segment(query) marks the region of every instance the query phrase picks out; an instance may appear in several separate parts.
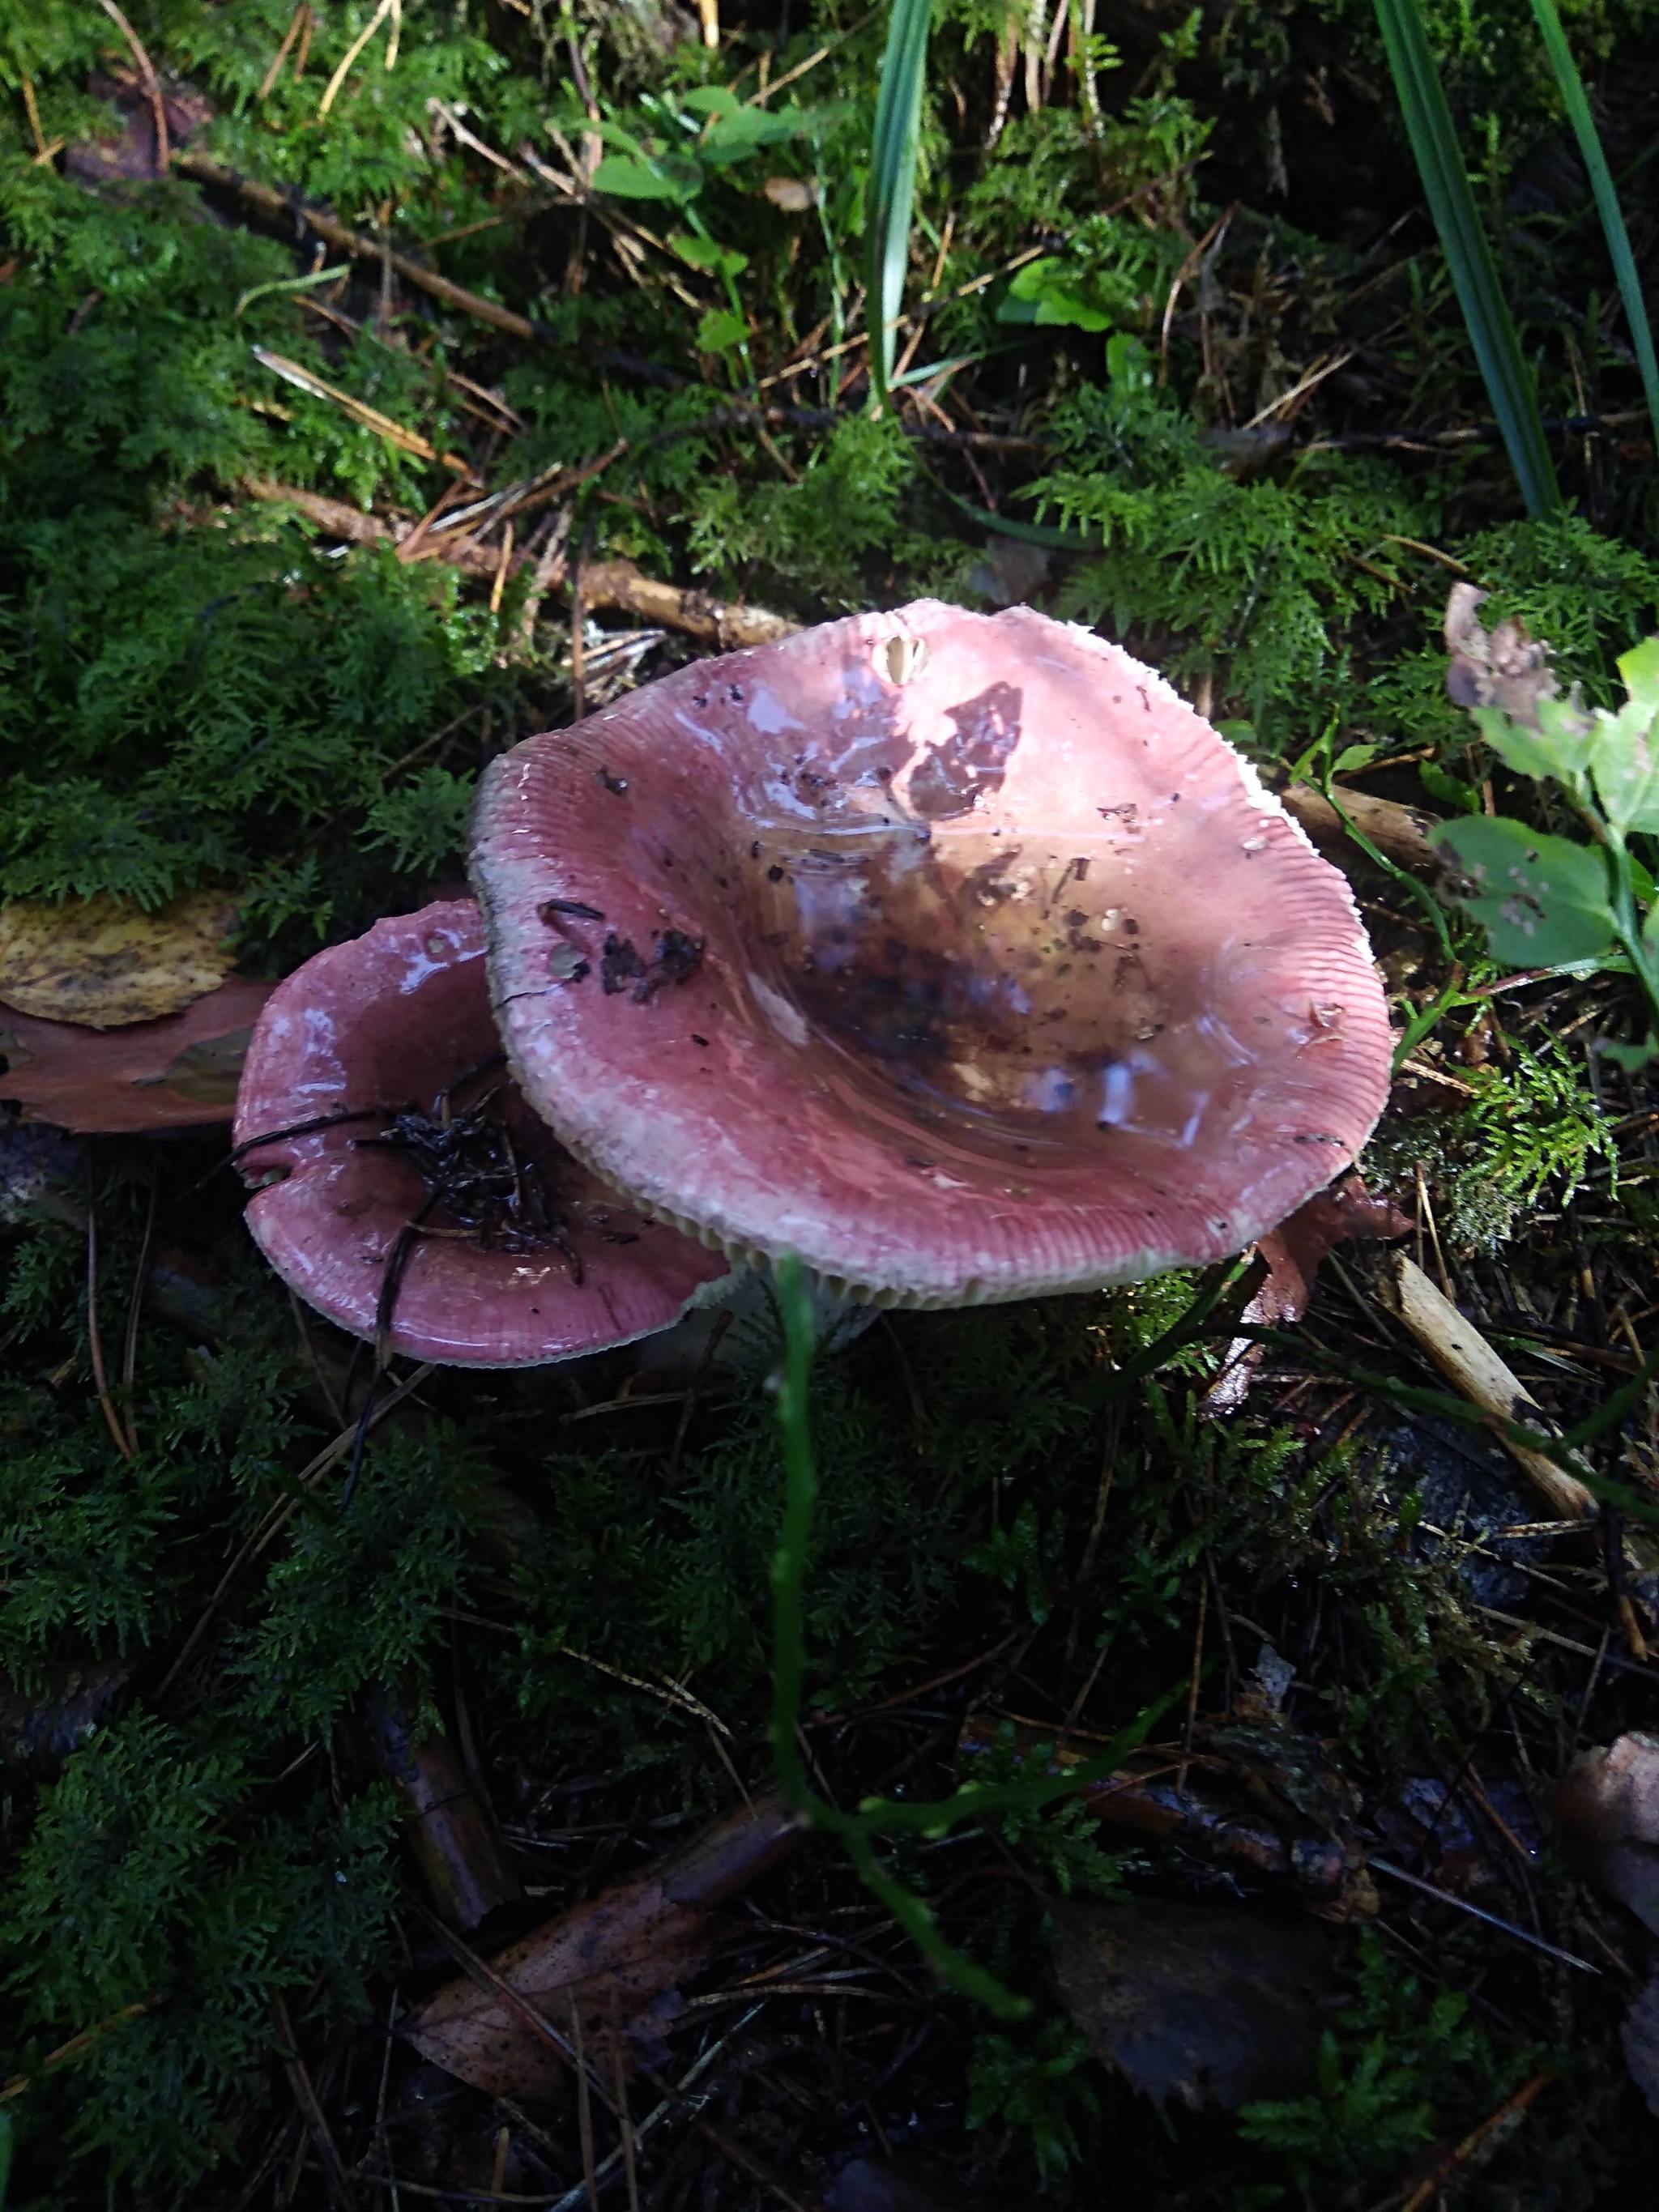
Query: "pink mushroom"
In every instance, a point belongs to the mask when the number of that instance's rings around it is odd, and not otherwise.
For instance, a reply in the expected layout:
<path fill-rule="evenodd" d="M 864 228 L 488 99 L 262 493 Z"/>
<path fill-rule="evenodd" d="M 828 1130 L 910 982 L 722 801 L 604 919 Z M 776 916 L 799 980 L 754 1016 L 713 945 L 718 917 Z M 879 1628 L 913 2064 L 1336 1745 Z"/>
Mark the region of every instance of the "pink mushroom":
<path fill-rule="evenodd" d="M 507 1078 L 489 1005 L 479 913 L 471 900 L 456 899 L 377 923 L 365 936 L 321 952 L 276 988 L 257 1024 L 244 1066 L 234 1128 L 243 1175 L 258 1186 L 247 1207 L 252 1231 L 278 1273 L 304 1298 L 347 1330 L 410 1356 L 469 1366 L 541 1364 L 629 1341 L 672 1323 L 702 1287 L 727 1272 L 718 1256 L 638 1213 L 565 1154 Z"/>
<path fill-rule="evenodd" d="M 532 738 L 491 765 L 477 811 L 471 872 L 488 925 L 491 987 L 501 1036 L 521 1090 L 574 1155 L 645 1209 L 733 1257 L 769 1259 L 791 1249 L 837 1289 L 878 1302 L 938 1306 L 1081 1289 L 1216 1259 L 1255 1240 L 1352 1164 L 1378 1117 L 1389 1085 L 1390 1036 L 1382 993 L 1348 888 L 1224 740 L 1156 674 L 1089 633 L 1018 607 L 989 617 L 927 601 L 686 667 L 565 731 Z"/>

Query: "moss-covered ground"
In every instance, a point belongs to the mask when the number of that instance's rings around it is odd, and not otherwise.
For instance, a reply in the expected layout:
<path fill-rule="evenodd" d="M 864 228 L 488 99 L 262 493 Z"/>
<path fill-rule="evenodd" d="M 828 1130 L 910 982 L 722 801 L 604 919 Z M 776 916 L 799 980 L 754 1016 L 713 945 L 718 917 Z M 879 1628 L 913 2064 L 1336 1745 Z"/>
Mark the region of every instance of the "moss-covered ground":
<path fill-rule="evenodd" d="M 1086 619 L 1165 670 L 1264 770 L 1343 781 L 1443 815 L 1489 804 L 1495 763 L 1444 692 L 1438 622 L 1454 576 L 1476 580 L 1603 698 L 1616 653 L 1659 625 L 1655 455 L 1593 213 L 1522 0 L 1430 0 L 1431 30 L 1547 419 L 1565 506 L 1524 520 L 1422 202 L 1365 0 L 1047 9 L 942 0 L 934 31 L 898 404 L 873 419 L 864 368 L 865 186 L 884 12 L 842 0 L 720 8 L 715 47 L 675 0 L 129 0 L 125 20 L 167 105 L 169 170 L 122 20 L 94 0 L 0 0 L 0 896 L 162 902 L 199 886 L 234 891 L 244 970 L 265 975 L 458 882 L 474 777 L 502 746 L 705 647 L 671 628 L 605 674 L 625 611 L 573 612 L 556 547 L 809 620 L 929 593 Z M 1659 2128 L 1628 2079 L 1618 2026 L 1644 1972 L 1640 1928 L 1563 1868 L 1548 1807 L 1574 1749 L 1654 1722 L 1656 1620 L 1613 1506 L 1595 1538 L 1562 1536 L 1499 1443 L 1412 1395 L 1445 1388 L 1388 1310 L 1386 1256 L 1355 1245 L 1327 1263 L 1308 1322 L 1267 1346 L 1243 1412 L 1203 1417 L 1248 1280 L 1183 1334 L 1201 1279 L 980 1314 L 896 1315 L 818 1365 L 805 1744 L 827 1796 L 939 1796 L 1066 1731 L 1084 1748 L 1168 1698 L 1152 1741 L 1243 1781 L 1255 1814 L 1379 1859 L 1376 1913 L 1321 1917 L 1211 1837 L 1127 1838 L 1073 1804 L 883 1847 L 951 1943 L 1031 2003 L 1003 2021 L 939 1984 L 833 1841 L 817 1838 L 733 1904 L 630 2091 L 633 2119 L 702 2067 L 601 2200 L 709 2212 L 778 2206 L 1633 2207 L 1659 2167 Z M 632 1356 L 517 1376 L 434 1371 L 376 1429 L 348 1508 L 334 1440 L 362 1383 L 345 1342 L 295 1310 L 246 1239 L 222 1133 L 77 1146 L 0 1243 L 0 2146 L 16 2205 L 131 2208 L 586 2202 L 579 2077 L 529 2106 L 461 2084 L 389 2032 L 456 1964 L 382 1746 L 388 1698 L 450 1754 L 498 1826 L 512 1880 L 481 1950 L 649 1865 L 765 1786 L 780 1457 L 769 1394 L 641 1384 Z M 1639 1023 L 1625 978 L 1503 973 L 1454 910 L 1447 951 L 1408 887 L 1347 854 L 1401 1024 L 1431 1010 L 1367 1169 L 1418 1224 L 1414 1249 L 1563 1428 L 1630 1379 L 1659 1328 L 1653 1081 L 1595 1051 Z M 1334 1992 L 1316 2074 L 1240 2114 L 1158 2106 L 1099 2062 L 1060 1992 L 1079 1899 L 1287 1905 L 1326 1931 Z M 1564 10 L 1650 275 L 1659 19 L 1650 0 L 1578 0 Z M 392 536 L 462 476 L 541 491 L 456 562 L 398 559 Z M 1587 1447 L 1634 1517 L 1659 1499 L 1650 1396 Z M 1243 1719 L 1264 1650 L 1294 1672 L 1277 1721 Z M 319 499 L 380 519 L 382 542 L 348 544 Z M 94 1380 L 88 1211 L 111 1408 Z M 586 2099 L 599 2162 L 618 2141 L 603 2083 Z M 1500 803 L 1542 821 L 1538 794 L 1496 772 Z"/>

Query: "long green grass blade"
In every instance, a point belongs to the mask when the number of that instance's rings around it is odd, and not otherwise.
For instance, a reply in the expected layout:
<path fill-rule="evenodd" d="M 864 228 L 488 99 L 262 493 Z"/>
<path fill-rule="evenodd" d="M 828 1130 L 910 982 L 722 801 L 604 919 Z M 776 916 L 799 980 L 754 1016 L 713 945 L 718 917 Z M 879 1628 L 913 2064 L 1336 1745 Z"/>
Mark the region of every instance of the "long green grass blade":
<path fill-rule="evenodd" d="M 870 365 L 872 398 L 878 407 L 886 402 L 893 368 L 896 323 L 902 311 L 908 256 L 912 207 L 933 0 L 894 0 L 876 108 L 868 195 L 869 253 L 866 311 L 870 327 Z"/>
<path fill-rule="evenodd" d="M 1536 517 L 1559 507 L 1560 497 L 1533 386 L 1457 145 L 1452 119 L 1432 58 L 1419 0 L 1375 0 L 1395 83 L 1425 194 L 1511 466 L 1528 514 Z"/>
<path fill-rule="evenodd" d="M 1565 35 L 1554 0 L 1532 0 L 1533 9 L 1562 100 L 1585 164 L 1630 331 L 1656 442 L 1659 439 L 1659 366 L 1639 280 L 1616 191 L 1580 76 Z"/>

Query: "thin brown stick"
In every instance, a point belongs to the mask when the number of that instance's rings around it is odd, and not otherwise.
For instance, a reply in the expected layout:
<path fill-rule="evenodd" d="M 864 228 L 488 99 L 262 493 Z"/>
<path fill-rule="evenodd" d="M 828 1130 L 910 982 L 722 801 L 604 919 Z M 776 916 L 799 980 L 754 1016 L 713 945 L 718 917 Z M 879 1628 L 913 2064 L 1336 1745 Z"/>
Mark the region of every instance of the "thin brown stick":
<path fill-rule="evenodd" d="M 325 118 L 351 70 L 381 23 L 392 10 L 394 0 L 380 0 L 380 3 L 373 15 L 348 49 L 328 83 L 319 108 L 317 119 L 320 122 Z M 395 61 L 395 28 L 389 45 L 385 66 L 389 71 Z"/>
<path fill-rule="evenodd" d="M 155 1999 L 144 1999 L 127 2005 L 88 2029 L 76 2034 L 46 2055 L 33 2072 L 15 2075 L 0 2086 L 0 2105 L 10 2102 L 26 2094 L 38 2078 L 71 2061 L 113 2029 L 154 2009 Z"/>
<path fill-rule="evenodd" d="M 1468 2135 L 1438 2164 L 1433 2172 L 1415 2189 L 1400 2209 L 1400 2212 L 1422 2212 L 1463 2167 L 1467 2166 L 1485 2142 L 1505 2123 L 1522 2114 L 1554 2077 L 1547 2072 L 1534 2076 Z"/>
<path fill-rule="evenodd" d="M 569 629 L 569 658 L 573 721 L 579 722 L 584 718 L 586 701 L 586 648 L 585 629 L 587 610 L 585 580 L 588 563 L 579 561 L 572 595 Z"/>
<path fill-rule="evenodd" d="M 429 533 L 439 527 L 447 510 L 473 496 L 473 486 L 465 483 L 452 483 L 444 488 L 434 505 L 422 516 L 398 544 L 398 558 L 401 563 L 410 563 L 424 548 Z"/>
<path fill-rule="evenodd" d="M 629 560 L 615 559 L 585 564 L 580 570 L 580 590 L 587 607 L 616 609 L 638 615 L 654 625 L 677 629 L 727 649 L 775 641 L 794 633 L 799 625 L 771 611 L 721 601 L 699 591 L 646 576 Z M 265 478 L 251 477 L 242 479 L 242 489 L 255 498 L 286 504 L 337 536 L 362 546 L 398 544 L 398 526 L 338 500 Z M 494 580 L 498 556 L 471 543 L 449 544 L 441 538 L 432 554 L 471 574 Z M 513 568 L 524 565 L 529 556 L 515 552 Z"/>
<path fill-rule="evenodd" d="M 261 103 L 269 96 L 301 31 L 302 21 L 310 13 L 309 0 L 298 0 L 289 26 L 260 84 L 255 99 Z"/>
<path fill-rule="evenodd" d="M 280 2040 L 282 2062 L 306 2127 L 323 2168 L 330 2197 L 346 2212 L 353 2212 L 356 2201 L 338 2148 L 299 2046 L 284 2001 L 279 1992 L 273 1992 L 270 1999 L 270 2014 Z"/>
<path fill-rule="evenodd" d="M 170 165 L 171 151 L 163 99 L 157 75 L 145 49 L 116 0 L 99 0 L 100 6 L 119 30 L 126 42 L 150 106 L 156 140 L 155 156 L 157 174 L 165 174 Z"/>
<path fill-rule="evenodd" d="M 121 1379 L 125 1401 L 125 1428 L 130 1441 L 136 1450 L 137 1441 L 134 1401 L 137 1357 L 140 1322 L 157 1208 L 157 1185 L 152 1174 L 144 1226 L 129 1305 L 124 1341 Z"/>
<path fill-rule="evenodd" d="M 1197 1702 L 1202 1674 L 1202 1661 L 1207 1608 L 1208 1581 L 1200 1580 L 1199 1588 L 1197 1610 L 1191 1668 L 1183 1729 L 1183 1755 L 1191 1753 L 1194 1735 Z"/>
<path fill-rule="evenodd" d="M 498 562 L 493 581 L 489 605 L 489 614 L 493 618 L 499 614 L 514 552 L 514 524 L 509 519 L 505 525 Z"/>
<path fill-rule="evenodd" d="M 41 126 L 34 89 L 31 79 L 25 75 L 21 81 L 21 88 L 27 116 L 34 142 L 37 157 L 45 158 L 47 143 Z"/>
<path fill-rule="evenodd" d="M 215 187 L 232 191 L 279 224 L 291 225 L 297 218 L 326 242 L 357 258 L 385 261 L 407 282 L 447 305 L 529 343 L 544 337 L 527 318 L 454 283 L 403 253 L 385 249 L 380 240 L 366 238 L 316 208 L 291 199 L 276 189 L 242 175 L 204 155 L 187 151 L 179 155 L 178 168 Z"/>
<path fill-rule="evenodd" d="M 628 2099 L 626 2076 L 617 1996 L 614 1983 L 611 1990 L 611 2042 L 614 2095 L 629 2212 L 641 2212 L 635 2153 L 635 2138 Z"/>
<path fill-rule="evenodd" d="M 579 2141 L 583 2177 L 590 2205 L 598 2208 L 598 2192 L 589 2081 L 580 2010 L 574 1988 L 568 1994 L 573 2048 L 577 2075 L 577 2111 Z"/>
<path fill-rule="evenodd" d="M 535 628 L 543 599 L 556 582 L 562 582 L 568 572 L 568 542 L 572 518 L 571 510 L 568 508 L 553 521 L 534 568 L 520 618 L 520 642 L 526 651 L 533 647 Z"/>
<path fill-rule="evenodd" d="M 159 1705 L 203 1640 L 211 1622 L 242 1568 L 267 1547 L 297 1509 L 300 1498 L 294 1495 L 272 1510 L 234 1554 L 155 1693 L 154 1702 Z M 355 1421 L 344 1428 L 301 1471 L 295 1486 L 301 1492 L 314 1486 L 353 1447 L 361 1423 Z M 421 1365 L 373 1407 L 369 1426 L 377 1425 L 433 1373 L 433 1364 Z"/>
<path fill-rule="evenodd" d="M 471 480 L 472 473 L 470 463 L 462 457 L 437 450 L 422 436 L 297 363 L 263 346 L 255 344 L 251 349 L 257 362 L 294 387 L 337 405 L 359 422 L 416 458 L 439 464 Z"/>
<path fill-rule="evenodd" d="M 1583 1972 L 1594 1974 L 1601 1971 L 1588 1961 L 1384 1859 L 1371 1856 L 1367 1862 L 1370 1868 L 1504 1933 L 1515 1940 Z"/>
<path fill-rule="evenodd" d="M 88 1207 L 87 1223 L 87 1308 L 89 1353 L 96 1389 L 106 1425 L 121 1455 L 131 1462 L 135 1453 L 119 1418 L 112 1396 L 104 1359 L 99 1318 L 97 1290 L 99 1259 L 95 1208 Z"/>

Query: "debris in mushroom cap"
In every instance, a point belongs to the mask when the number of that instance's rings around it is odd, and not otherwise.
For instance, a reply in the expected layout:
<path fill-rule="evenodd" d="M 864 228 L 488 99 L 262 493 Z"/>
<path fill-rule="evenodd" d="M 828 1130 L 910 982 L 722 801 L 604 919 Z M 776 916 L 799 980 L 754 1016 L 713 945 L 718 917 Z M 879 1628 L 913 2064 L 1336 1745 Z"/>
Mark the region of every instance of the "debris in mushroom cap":
<path fill-rule="evenodd" d="M 574 1152 L 649 1209 L 735 1255 L 799 1255 L 836 1285 L 881 1301 L 949 1304 L 1090 1286 L 1218 1257 L 1259 1237 L 1353 1160 L 1387 1095 L 1390 1041 L 1383 996 L 1349 890 L 1227 744 L 1156 675 L 1088 633 L 1018 608 L 986 617 L 926 601 L 891 615 L 861 617 L 674 673 L 555 737 L 532 738 L 491 765 L 480 795 L 471 870 L 489 931 L 491 987 L 511 1064 L 525 1092 Z M 597 908 L 605 926 L 567 927 L 607 988 L 550 988 L 540 913 L 552 902 Z M 648 990 L 645 953 L 680 937 L 702 948 L 677 988 Z"/>
<path fill-rule="evenodd" d="M 727 1272 L 720 1258 L 641 1214 L 566 1154 L 506 1074 L 489 1006 L 478 910 L 466 899 L 378 922 L 363 938 L 326 950 L 276 988 L 253 1034 L 239 1097 L 235 1130 L 241 1172 L 258 1187 L 247 1206 L 250 1227 L 273 1266 L 301 1295 L 345 1328 L 410 1356 L 480 1367 L 538 1364 L 626 1342 L 672 1324 L 701 1288 Z"/>

